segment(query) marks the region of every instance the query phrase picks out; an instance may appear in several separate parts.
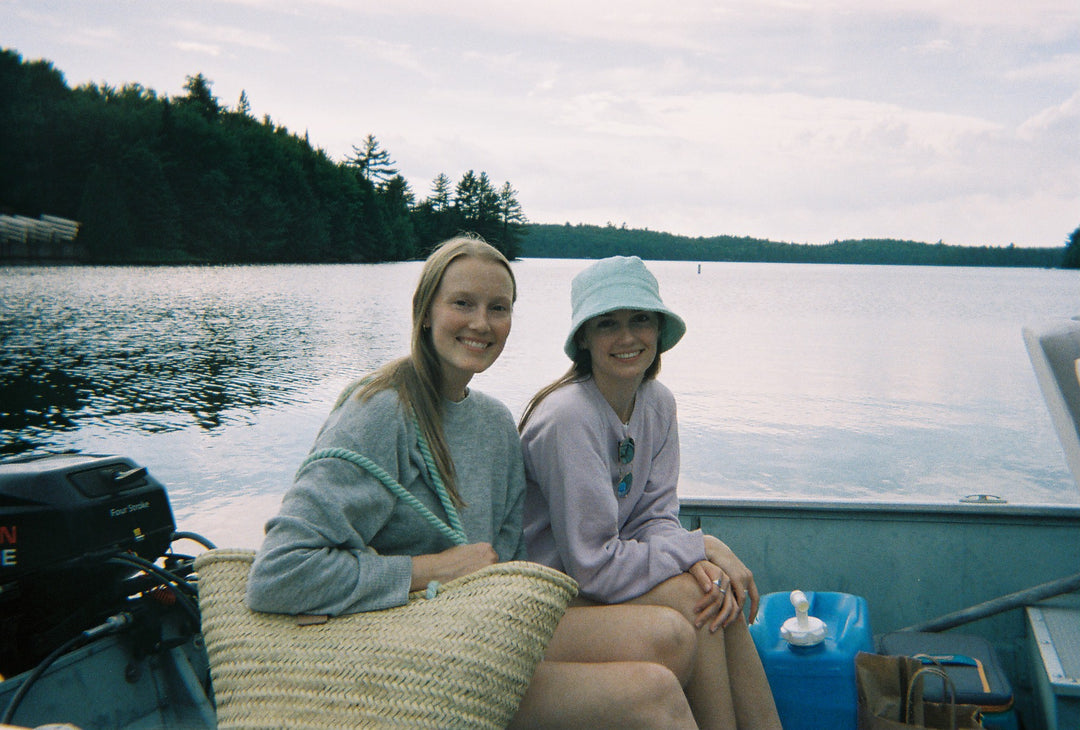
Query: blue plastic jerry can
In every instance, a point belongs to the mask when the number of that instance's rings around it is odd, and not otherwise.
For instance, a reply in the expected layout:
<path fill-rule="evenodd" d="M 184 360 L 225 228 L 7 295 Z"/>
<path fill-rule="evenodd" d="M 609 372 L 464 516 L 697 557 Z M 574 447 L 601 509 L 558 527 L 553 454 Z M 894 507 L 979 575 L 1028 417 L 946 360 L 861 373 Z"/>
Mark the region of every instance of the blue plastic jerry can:
<path fill-rule="evenodd" d="M 818 730 L 823 727 L 838 730 L 857 730 L 857 690 L 855 674 L 855 657 L 857 652 L 874 652 L 867 605 L 864 598 L 844 593 L 803 591 L 771 593 L 762 597 L 758 617 L 749 628 L 767 676 L 784 730 Z"/>

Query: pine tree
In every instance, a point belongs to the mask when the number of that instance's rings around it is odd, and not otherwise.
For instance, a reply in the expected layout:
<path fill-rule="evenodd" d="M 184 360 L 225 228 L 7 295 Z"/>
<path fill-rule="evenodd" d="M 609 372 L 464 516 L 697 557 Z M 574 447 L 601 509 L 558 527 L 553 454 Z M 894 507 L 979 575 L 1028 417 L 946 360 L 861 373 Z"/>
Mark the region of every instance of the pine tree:
<path fill-rule="evenodd" d="M 443 173 L 439 173 L 433 181 L 431 194 L 427 199 L 430 205 L 432 212 L 438 213 L 447 210 L 451 204 L 451 182 L 448 176 Z"/>
<path fill-rule="evenodd" d="M 517 191 L 515 191 L 507 180 L 498 191 L 499 214 L 502 226 L 501 240 L 503 253 L 509 258 L 516 259 L 519 249 L 519 243 L 527 219 L 517 199 Z"/>
<path fill-rule="evenodd" d="M 373 135 L 369 134 L 365 139 L 362 147 L 353 146 L 354 156 L 346 162 L 356 169 L 361 178 L 371 183 L 377 187 L 383 186 L 398 174 L 388 151 L 381 149 L 377 140 Z"/>
<path fill-rule="evenodd" d="M 1080 226 L 1073 231 L 1068 240 L 1062 264 L 1062 268 L 1069 269 L 1080 269 Z"/>
<path fill-rule="evenodd" d="M 483 235 L 482 231 L 476 229 L 487 227 L 487 225 L 498 220 L 498 195 L 492 186 L 486 172 L 481 172 L 478 176 L 473 170 L 469 170 L 462 177 L 455 189 L 455 197 L 454 204 L 466 224 Z"/>
<path fill-rule="evenodd" d="M 215 119 L 221 108 L 218 100 L 211 92 L 212 82 L 199 72 L 195 77 L 188 76 L 184 88 L 189 93 L 181 101 L 194 107 L 208 120 Z"/>

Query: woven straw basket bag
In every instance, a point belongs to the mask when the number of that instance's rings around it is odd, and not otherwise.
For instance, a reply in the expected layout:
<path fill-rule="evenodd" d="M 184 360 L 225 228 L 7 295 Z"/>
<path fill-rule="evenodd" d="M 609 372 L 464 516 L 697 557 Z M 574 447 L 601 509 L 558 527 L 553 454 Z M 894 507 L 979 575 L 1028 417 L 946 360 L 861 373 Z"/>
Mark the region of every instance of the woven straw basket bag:
<path fill-rule="evenodd" d="M 254 551 L 217 549 L 201 554 L 196 560 L 203 631 L 210 663 L 219 728 L 431 728 L 504 728 L 515 712 L 560 618 L 577 589 L 575 581 L 561 573 L 532 562 L 499 563 L 446 584 L 433 599 L 416 592 L 403 607 L 336 617 L 323 624 L 301 626 L 293 616 L 252 612 L 244 603 L 247 576 L 254 557 Z"/>

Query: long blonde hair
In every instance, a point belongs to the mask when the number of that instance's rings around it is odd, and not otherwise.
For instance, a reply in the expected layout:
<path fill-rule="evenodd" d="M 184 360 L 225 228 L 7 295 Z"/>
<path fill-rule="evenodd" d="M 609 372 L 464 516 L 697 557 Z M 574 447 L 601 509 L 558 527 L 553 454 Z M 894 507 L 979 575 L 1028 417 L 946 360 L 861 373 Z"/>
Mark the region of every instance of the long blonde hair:
<path fill-rule="evenodd" d="M 543 400 L 559 389 L 569 384 L 586 380 L 592 376 L 592 359 L 589 351 L 579 346 L 573 359 L 573 363 L 569 370 L 560 378 L 544 387 L 534 395 L 527 405 L 518 424 L 518 431 L 522 432 L 533 413 Z M 660 372 L 661 364 L 661 354 L 658 350 L 653 361 L 645 371 L 643 381 L 656 378 Z M 660 327 L 663 328 L 663 315 L 660 314 Z M 574 337 L 582 331 L 580 327 Z"/>
<path fill-rule="evenodd" d="M 456 474 L 443 429 L 443 374 L 430 331 L 423 326 L 446 270 L 452 262 L 461 257 L 473 257 L 501 264 L 510 275 L 512 286 L 512 301 L 516 301 L 516 280 L 508 260 L 502 253 L 478 236 L 460 235 L 439 244 L 427 258 L 412 299 L 412 329 L 410 355 L 391 362 L 350 386 L 338 399 L 338 406 L 352 396 L 364 402 L 377 392 L 391 388 L 396 391 L 406 414 L 414 416 L 429 447 L 448 493 L 457 507 L 465 506 L 456 486 Z"/>

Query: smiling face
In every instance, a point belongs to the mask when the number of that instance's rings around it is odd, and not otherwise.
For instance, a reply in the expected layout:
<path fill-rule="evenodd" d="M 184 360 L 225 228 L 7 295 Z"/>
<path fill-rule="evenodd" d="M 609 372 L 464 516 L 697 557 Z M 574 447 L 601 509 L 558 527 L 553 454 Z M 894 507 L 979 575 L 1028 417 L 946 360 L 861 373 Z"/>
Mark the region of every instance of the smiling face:
<path fill-rule="evenodd" d="M 607 383 L 637 386 L 644 379 L 646 372 L 657 356 L 660 321 L 659 315 L 655 312 L 635 310 L 619 310 L 594 317 L 583 324 L 577 335 L 578 347 L 590 353 L 593 378 L 601 385 Z"/>
<path fill-rule="evenodd" d="M 501 263 L 472 256 L 461 256 L 449 264 L 436 291 L 423 326 L 428 329 L 442 370 L 444 396 L 456 401 L 464 399 L 466 387 L 473 376 L 487 369 L 500 355 L 510 332 L 514 292 L 514 286 L 509 272 Z"/>

